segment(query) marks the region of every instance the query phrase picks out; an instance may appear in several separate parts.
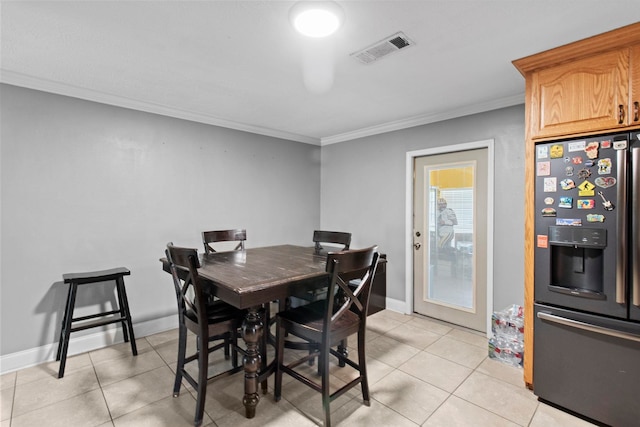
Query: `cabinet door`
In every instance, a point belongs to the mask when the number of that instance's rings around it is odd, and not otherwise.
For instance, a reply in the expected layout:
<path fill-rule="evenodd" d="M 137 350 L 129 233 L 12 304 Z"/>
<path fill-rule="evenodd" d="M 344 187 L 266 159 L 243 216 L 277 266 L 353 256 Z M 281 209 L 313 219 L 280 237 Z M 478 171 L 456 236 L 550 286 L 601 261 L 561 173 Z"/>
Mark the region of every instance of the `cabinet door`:
<path fill-rule="evenodd" d="M 630 125 L 635 125 L 640 124 L 640 45 L 636 45 L 631 48 L 631 89 L 630 93 L 631 93 L 629 109 L 629 117 L 628 121 Z"/>
<path fill-rule="evenodd" d="M 629 119 L 629 49 L 622 49 L 545 69 L 532 73 L 531 87 L 532 105 L 530 122 L 532 135 L 539 138 L 613 129 L 626 126 Z"/>

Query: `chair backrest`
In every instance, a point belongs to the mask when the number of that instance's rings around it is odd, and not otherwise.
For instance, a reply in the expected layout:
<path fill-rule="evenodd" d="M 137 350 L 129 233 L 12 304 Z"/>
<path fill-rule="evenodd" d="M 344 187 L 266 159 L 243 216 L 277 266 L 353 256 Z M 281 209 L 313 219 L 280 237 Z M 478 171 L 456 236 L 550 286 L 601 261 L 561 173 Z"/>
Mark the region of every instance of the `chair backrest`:
<path fill-rule="evenodd" d="M 246 233 L 246 229 L 233 229 L 229 230 L 220 230 L 206 231 L 202 232 L 202 237 L 205 253 L 217 252 L 212 246 L 211 243 L 220 242 L 238 242 L 238 243 L 234 250 L 245 250 Z"/>
<path fill-rule="evenodd" d="M 332 330 L 331 325 L 338 321 L 347 311 L 355 313 L 359 316 L 362 323 L 366 320 L 368 306 L 372 283 L 377 267 L 379 255 L 376 246 L 363 249 L 332 252 L 327 255 L 327 265 L 326 270 L 331 276 L 331 281 L 329 285 L 325 307 L 325 313 L 323 333 L 327 334 Z"/>
<path fill-rule="evenodd" d="M 323 249 L 320 243 L 329 243 L 340 244 L 344 246 L 341 250 L 348 250 L 350 246 L 351 240 L 351 233 L 345 232 L 328 231 L 320 230 L 314 230 L 313 241 L 315 244 L 315 253 L 319 254 L 322 249 Z"/>
<path fill-rule="evenodd" d="M 179 315 L 181 322 L 190 320 L 198 323 L 205 327 L 206 323 L 201 321 L 200 314 L 206 317 L 206 306 L 207 298 L 204 294 L 199 278 L 197 270 L 200 266 L 197 250 L 192 248 L 187 248 L 174 246 L 173 243 L 168 243 L 165 253 L 168 261 L 173 279 L 177 300 Z M 189 312 L 193 313 L 191 316 Z"/>

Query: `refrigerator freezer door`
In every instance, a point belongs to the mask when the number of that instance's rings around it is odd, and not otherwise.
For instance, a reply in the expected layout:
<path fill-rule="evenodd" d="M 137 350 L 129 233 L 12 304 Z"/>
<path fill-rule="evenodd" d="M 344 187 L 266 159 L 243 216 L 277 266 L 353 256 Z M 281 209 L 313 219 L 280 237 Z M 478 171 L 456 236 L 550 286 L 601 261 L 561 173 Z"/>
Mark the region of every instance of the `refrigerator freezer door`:
<path fill-rule="evenodd" d="M 629 182 L 631 203 L 630 201 L 630 213 L 629 217 L 631 225 L 629 237 L 630 255 L 630 286 L 631 290 L 629 312 L 632 320 L 640 321 L 640 133 L 632 134 L 630 153 L 630 178 Z"/>
<path fill-rule="evenodd" d="M 640 324 L 611 319 L 535 304 L 534 351 L 534 393 L 544 400 L 603 423 L 614 426 L 636 426 L 640 418 L 640 406 L 637 401 L 640 394 Z"/>

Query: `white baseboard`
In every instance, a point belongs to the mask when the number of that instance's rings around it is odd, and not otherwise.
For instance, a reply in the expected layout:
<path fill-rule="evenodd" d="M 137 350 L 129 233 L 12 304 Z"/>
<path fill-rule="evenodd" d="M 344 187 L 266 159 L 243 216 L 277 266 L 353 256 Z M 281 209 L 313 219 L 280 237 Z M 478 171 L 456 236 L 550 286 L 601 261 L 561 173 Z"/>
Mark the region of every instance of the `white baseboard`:
<path fill-rule="evenodd" d="M 0 374 L 3 374 L 54 360 L 57 352 L 58 342 L 42 346 L 5 355 L 0 357 Z M 106 331 L 75 337 L 71 335 L 69 346 L 68 356 L 94 350 L 112 345 L 123 341 L 122 337 L 121 328 L 113 328 Z M 178 324 L 177 314 L 165 317 L 138 323 L 134 323 L 134 332 L 137 339 L 172 329 L 177 328 Z"/>
<path fill-rule="evenodd" d="M 405 301 L 394 299 L 387 297 L 385 301 L 386 307 L 386 309 L 395 311 L 401 313 L 406 314 L 410 314 L 410 309 L 409 311 L 408 305 Z"/>

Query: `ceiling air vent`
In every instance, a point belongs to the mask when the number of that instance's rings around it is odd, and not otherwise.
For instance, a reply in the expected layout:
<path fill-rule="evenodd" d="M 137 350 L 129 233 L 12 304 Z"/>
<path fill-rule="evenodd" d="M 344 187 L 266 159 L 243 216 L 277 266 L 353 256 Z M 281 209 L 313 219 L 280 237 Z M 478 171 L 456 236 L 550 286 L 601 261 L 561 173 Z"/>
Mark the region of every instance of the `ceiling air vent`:
<path fill-rule="evenodd" d="M 370 63 L 390 54 L 415 44 L 414 42 L 407 38 L 405 34 L 401 32 L 398 32 L 360 51 L 352 53 L 351 56 L 363 63 Z"/>

